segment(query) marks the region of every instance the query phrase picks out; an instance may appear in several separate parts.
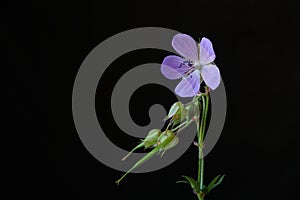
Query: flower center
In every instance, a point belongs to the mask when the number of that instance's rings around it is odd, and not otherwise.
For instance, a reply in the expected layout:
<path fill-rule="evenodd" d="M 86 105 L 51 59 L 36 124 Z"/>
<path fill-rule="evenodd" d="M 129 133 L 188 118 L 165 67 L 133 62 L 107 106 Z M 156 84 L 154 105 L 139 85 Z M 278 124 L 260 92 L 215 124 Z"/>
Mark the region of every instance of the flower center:
<path fill-rule="evenodd" d="M 200 62 L 198 61 L 196 62 L 195 62 L 193 66 L 197 69 L 200 70 L 202 69 L 202 66 Z"/>

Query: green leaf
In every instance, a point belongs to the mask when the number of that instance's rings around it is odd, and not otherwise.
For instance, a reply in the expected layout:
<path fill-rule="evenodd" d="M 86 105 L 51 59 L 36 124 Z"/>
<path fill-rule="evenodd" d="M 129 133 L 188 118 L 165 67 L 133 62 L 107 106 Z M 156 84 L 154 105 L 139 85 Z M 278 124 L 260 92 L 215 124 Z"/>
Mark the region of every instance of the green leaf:
<path fill-rule="evenodd" d="M 208 188 L 208 186 L 207 188 L 204 184 L 203 187 L 201 190 L 202 193 L 207 194 L 209 193 Z"/>
<path fill-rule="evenodd" d="M 181 176 L 184 178 L 188 181 L 193 190 L 197 193 L 201 192 L 200 191 L 198 185 L 199 187 L 199 184 L 196 180 L 191 177 L 187 176 Z"/>
<path fill-rule="evenodd" d="M 209 189 L 211 190 L 217 186 L 221 184 L 225 176 L 226 175 L 222 175 L 221 177 L 217 182 L 217 184 L 216 182 L 212 188 Z"/>
<path fill-rule="evenodd" d="M 210 192 L 211 189 L 215 184 L 218 179 L 219 179 L 220 175 L 219 175 L 213 179 L 207 187 Z"/>
<path fill-rule="evenodd" d="M 184 183 L 189 184 L 189 182 L 187 181 L 176 181 L 176 183 Z"/>
<path fill-rule="evenodd" d="M 225 175 L 221 176 L 221 177 L 220 179 L 220 175 L 219 175 L 213 179 L 207 187 L 205 187 L 201 190 L 204 194 L 208 194 L 212 189 L 221 184 L 223 180 Z"/>

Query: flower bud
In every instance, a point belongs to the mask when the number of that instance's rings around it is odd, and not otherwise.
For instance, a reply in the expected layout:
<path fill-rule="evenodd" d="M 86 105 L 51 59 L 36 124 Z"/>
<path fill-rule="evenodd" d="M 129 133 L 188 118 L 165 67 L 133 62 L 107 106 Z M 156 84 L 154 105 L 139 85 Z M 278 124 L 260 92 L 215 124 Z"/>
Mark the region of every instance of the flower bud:
<path fill-rule="evenodd" d="M 181 102 L 177 102 L 173 104 L 170 109 L 168 114 L 168 118 L 170 118 L 174 116 L 176 114 L 180 107 L 182 103 Z"/>
<path fill-rule="evenodd" d="M 158 141 L 159 136 L 161 135 L 161 131 L 158 129 L 154 129 L 150 131 L 149 131 L 148 135 L 146 137 L 143 141 L 145 149 L 146 148 L 148 148 L 156 145 Z"/>
<path fill-rule="evenodd" d="M 166 130 L 166 131 L 162 133 L 160 138 L 159 139 L 159 143 L 163 143 L 166 142 L 167 138 L 168 139 L 170 140 L 164 145 L 163 146 L 161 150 L 165 151 L 173 147 L 178 144 L 179 139 L 178 138 L 172 131 L 168 130 Z"/>
<path fill-rule="evenodd" d="M 181 122 L 182 120 L 186 118 L 187 111 L 183 104 L 181 102 L 178 102 L 174 103 L 170 109 L 169 113 L 168 114 L 167 119 L 172 118 L 173 120 L 174 125 L 175 125 Z"/>
<path fill-rule="evenodd" d="M 179 140 L 179 139 L 176 135 L 169 144 L 164 147 L 164 150 L 166 150 L 170 149 L 174 147 L 178 144 Z"/>

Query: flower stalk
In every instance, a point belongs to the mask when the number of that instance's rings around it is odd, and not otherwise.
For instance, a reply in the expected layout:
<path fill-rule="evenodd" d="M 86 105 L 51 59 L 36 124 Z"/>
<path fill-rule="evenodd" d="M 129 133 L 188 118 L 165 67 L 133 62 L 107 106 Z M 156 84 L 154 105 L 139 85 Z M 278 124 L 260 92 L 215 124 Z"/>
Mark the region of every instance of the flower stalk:
<path fill-rule="evenodd" d="M 224 176 L 217 175 L 208 185 L 204 185 L 204 156 L 203 152 L 205 135 L 210 99 L 210 92 L 219 86 L 221 79 L 220 72 L 214 61 L 216 57 L 210 40 L 203 37 L 198 44 L 189 35 L 183 34 L 178 34 L 173 37 L 172 44 L 173 47 L 181 57 L 173 55 L 165 57 L 161 66 L 161 71 L 164 76 L 169 79 L 182 79 L 175 89 L 175 93 L 181 97 L 194 97 L 191 102 L 184 104 L 179 101 L 174 103 L 171 107 L 168 114 L 164 119 L 168 124 L 165 130 L 154 129 L 150 131 L 145 139 L 141 140 L 141 143 L 134 148 L 123 160 L 124 160 L 134 151 L 139 148 L 152 149 L 116 182 L 118 184 L 133 170 L 154 156 L 159 154 L 163 155 L 165 151 L 175 146 L 179 140 L 177 135 L 192 123 L 195 122 L 197 127 L 197 142 L 194 142 L 198 149 L 198 170 L 197 179 L 187 176 L 181 176 L 185 179 L 176 183 L 186 183 L 190 185 L 193 191 L 197 196 L 199 200 L 204 200 L 204 196 L 209 193 L 223 181 Z M 205 91 L 203 94 L 199 89 L 204 85 Z"/>
<path fill-rule="evenodd" d="M 197 194 L 197 196 L 199 200 L 203 200 L 204 198 L 204 193 L 200 192 L 204 189 L 203 179 L 204 181 L 204 159 L 203 155 L 204 139 L 205 130 L 206 126 L 207 116 L 209 104 L 209 95 L 208 93 L 200 97 L 202 98 L 199 100 L 202 101 L 202 112 L 201 119 L 197 120 L 198 142 L 199 155 L 198 170 L 198 177 L 197 181 L 199 182 L 199 188 L 200 194 Z"/>

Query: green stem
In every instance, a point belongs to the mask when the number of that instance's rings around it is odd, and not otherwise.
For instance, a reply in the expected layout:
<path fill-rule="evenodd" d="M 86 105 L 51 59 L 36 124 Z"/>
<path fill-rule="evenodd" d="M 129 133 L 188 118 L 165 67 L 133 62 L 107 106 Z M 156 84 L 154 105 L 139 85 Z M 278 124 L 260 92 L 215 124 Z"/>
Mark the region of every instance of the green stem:
<path fill-rule="evenodd" d="M 186 128 L 194 121 L 190 120 L 189 121 L 185 121 L 185 122 L 178 126 L 173 129 L 171 129 L 172 132 L 176 132 L 177 135 Z"/>
<path fill-rule="evenodd" d="M 176 127 L 170 130 L 173 132 L 174 132 L 184 126 L 187 126 L 185 125 L 189 122 L 187 121 L 184 122 Z"/>
<path fill-rule="evenodd" d="M 197 127 L 198 131 L 198 143 L 199 153 L 198 158 L 199 156 L 198 171 L 198 179 L 200 190 L 203 188 L 203 169 L 204 161 L 202 155 L 202 145 L 203 131 L 202 127 L 203 127 L 204 118 L 205 104 L 204 97 L 201 97 L 202 103 L 202 107 L 203 111 L 201 113 L 201 119 L 202 120 L 198 121 Z"/>
<path fill-rule="evenodd" d="M 203 148 L 204 134 L 205 132 L 207 115 L 208 111 L 209 101 L 209 95 L 207 94 L 203 96 L 202 96 L 200 100 L 202 100 L 202 105 L 201 122 L 199 119 L 197 124 L 198 136 L 199 154 L 198 173 L 198 178 L 200 192 L 202 190 L 204 186 L 203 182 L 204 176 L 204 167 Z M 203 200 L 204 199 L 204 195 L 201 193 L 199 194 L 197 194 L 197 196 L 199 200 Z"/>
<path fill-rule="evenodd" d="M 204 114 L 205 116 L 204 115 L 203 130 L 203 134 L 202 137 L 203 135 L 202 142 L 204 139 L 204 135 L 206 127 L 206 123 L 208 111 L 209 105 L 209 97 L 210 99 L 209 94 L 207 94 L 206 96 L 205 94 L 206 100 L 205 106 L 206 105 Z"/>

